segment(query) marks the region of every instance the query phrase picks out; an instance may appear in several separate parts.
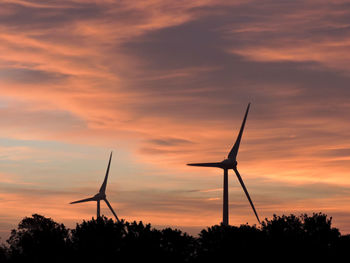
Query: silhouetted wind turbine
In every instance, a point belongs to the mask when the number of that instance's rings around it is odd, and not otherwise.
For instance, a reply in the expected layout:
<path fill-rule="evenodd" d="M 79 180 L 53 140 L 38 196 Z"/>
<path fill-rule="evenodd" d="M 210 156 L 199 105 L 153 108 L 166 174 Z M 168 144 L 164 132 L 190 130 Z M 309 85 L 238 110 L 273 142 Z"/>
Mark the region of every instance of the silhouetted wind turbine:
<path fill-rule="evenodd" d="M 118 222 L 119 220 L 117 216 L 107 199 L 105 194 L 110 167 L 112 156 L 112 152 L 111 152 L 108 165 L 106 172 L 106 174 L 104 180 L 98 193 L 92 197 L 76 201 L 69 203 L 72 204 L 86 202 L 93 201 L 97 201 L 97 218 L 101 217 L 100 216 L 100 202 L 101 200 L 105 201 L 107 205 L 115 217 Z"/>
<path fill-rule="evenodd" d="M 228 169 L 233 169 L 247 197 L 250 204 L 259 223 L 261 222 L 256 211 L 254 205 L 252 201 L 241 177 L 237 169 L 237 163 L 236 159 L 238 152 L 242 135 L 250 106 L 250 102 L 247 107 L 245 115 L 242 124 L 241 128 L 235 143 L 230 152 L 227 159 L 223 160 L 222 162 L 208 163 L 198 163 L 188 164 L 186 165 L 193 166 L 212 167 L 221 168 L 224 170 L 223 195 L 223 224 L 228 226 L 229 221 L 229 217 L 228 212 L 229 208 L 228 203 L 229 203 L 228 198 Z"/>

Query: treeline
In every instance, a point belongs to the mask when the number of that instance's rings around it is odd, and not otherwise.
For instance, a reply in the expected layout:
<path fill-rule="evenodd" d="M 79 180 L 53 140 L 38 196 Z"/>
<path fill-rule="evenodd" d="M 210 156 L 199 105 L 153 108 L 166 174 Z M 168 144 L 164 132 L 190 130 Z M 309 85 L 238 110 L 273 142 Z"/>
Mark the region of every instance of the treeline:
<path fill-rule="evenodd" d="M 120 262 L 219 262 L 235 262 L 244 259 L 247 263 L 252 260 L 287 261 L 303 262 L 308 260 L 311 262 L 328 260 L 332 262 L 348 257 L 350 246 L 350 235 L 342 236 L 338 229 L 331 227 L 332 218 L 328 218 L 326 214 L 318 213 L 311 216 L 304 214 L 300 216 L 291 215 L 287 216 L 274 216 L 271 220 L 265 219 L 260 227 L 243 225 L 239 227 L 218 225 L 210 227 L 201 231 L 198 237 L 194 237 L 175 229 L 168 228 L 159 230 L 141 222 L 116 222 L 105 217 L 84 221 L 73 229 L 69 230 L 62 224 L 57 223 L 51 219 L 37 214 L 25 218 L 21 221 L 16 229 L 12 230 L 9 238 L 0 248 L 0 262 L 94 262 L 99 261 Z"/>

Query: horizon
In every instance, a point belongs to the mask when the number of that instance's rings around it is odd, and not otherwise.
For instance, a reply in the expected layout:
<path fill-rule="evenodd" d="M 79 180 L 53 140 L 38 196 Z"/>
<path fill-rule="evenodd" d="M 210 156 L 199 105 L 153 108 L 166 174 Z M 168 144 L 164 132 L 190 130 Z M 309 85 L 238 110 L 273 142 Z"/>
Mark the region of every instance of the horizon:
<path fill-rule="evenodd" d="M 109 202 L 118 216 L 126 220 L 148 222 L 155 226 L 176 226 L 180 229 L 195 229 L 218 224 L 222 221 L 223 174 L 221 170 L 186 166 L 187 163 L 218 162 L 225 160 L 237 137 L 247 104 L 251 104 L 237 159 L 239 171 L 261 219 L 270 218 L 274 215 L 322 212 L 333 218 L 333 225 L 343 234 L 350 233 L 350 141 L 349 135 L 350 33 L 348 18 L 350 3 L 341 0 L 330 3 L 319 1 L 283 2 L 272 0 L 261 5 L 258 1 L 199 1 L 189 3 L 185 1 L 156 1 L 70 0 L 66 1 L 0 0 L 0 207 L 0 236 L 2 242 L 23 217 L 38 213 L 70 226 L 96 215 L 96 202 L 70 205 L 70 202 L 92 196 L 97 193 L 105 175 L 109 153 L 114 151 L 106 191 Z M 229 225 L 257 224 L 256 218 L 234 172 L 229 170 Z M 103 202 L 100 213 L 112 217 L 108 207 Z"/>
<path fill-rule="evenodd" d="M 222 222 L 212 225 L 205 226 L 179 227 L 175 225 L 153 225 L 152 222 L 138 221 L 135 220 L 131 221 L 126 220 L 122 218 L 118 220 L 112 217 L 108 217 L 101 213 L 100 218 L 104 219 L 111 220 L 116 224 L 121 223 L 137 223 L 137 224 L 141 223 L 145 226 L 150 224 L 151 229 L 160 230 L 164 230 L 168 228 L 181 231 L 183 234 L 187 234 L 193 237 L 197 238 L 203 230 L 207 230 L 216 226 L 223 227 L 234 227 L 239 228 L 245 226 L 253 227 L 259 230 L 264 229 L 263 224 L 252 224 L 244 223 L 237 225 L 231 225 L 233 224 L 225 225 Z M 96 221 L 98 218 L 93 216 L 90 218 L 83 219 L 74 223 L 74 225 L 68 226 L 61 222 L 57 221 L 53 218 L 48 217 L 36 213 L 34 214 L 22 217 L 19 223 L 28 218 L 32 219 L 34 215 L 41 216 L 47 219 L 52 220 L 58 224 L 63 224 L 69 230 L 73 230 L 84 222 Z M 327 219 L 331 220 L 330 229 L 338 229 L 333 226 L 333 218 L 321 212 L 315 212 L 311 214 L 302 214 L 276 215 L 272 215 L 271 218 L 264 218 L 261 223 L 270 221 L 271 223 L 274 219 L 274 216 L 281 217 L 290 217 L 294 216 L 297 218 L 301 219 L 304 215 L 310 218 L 314 215 L 325 215 Z M 6 239 L 5 239 L 0 238 L 0 244 L 6 245 L 6 240 L 10 235 L 11 235 L 11 231 L 5 235 Z M 339 231 L 341 236 L 349 236 L 350 234 L 344 234 Z M 14 228 L 14 229 L 18 228 L 18 223 Z"/>

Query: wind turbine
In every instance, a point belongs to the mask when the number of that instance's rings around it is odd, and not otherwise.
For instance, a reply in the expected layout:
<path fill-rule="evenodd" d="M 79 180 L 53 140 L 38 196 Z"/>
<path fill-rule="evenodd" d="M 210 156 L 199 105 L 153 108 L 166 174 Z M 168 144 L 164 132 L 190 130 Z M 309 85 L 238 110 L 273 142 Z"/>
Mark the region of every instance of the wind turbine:
<path fill-rule="evenodd" d="M 92 197 L 76 201 L 69 203 L 72 204 L 80 203 L 84 202 L 95 201 L 97 202 L 97 218 L 101 217 L 100 216 L 100 202 L 101 200 L 105 201 L 105 202 L 115 217 L 118 222 L 119 220 L 117 216 L 107 199 L 105 194 L 110 167 L 112 156 L 112 152 L 111 152 L 108 165 L 106 172 L 106 174 L 103 182 L 98 193 Z"/>
<path fill-rule="evenodd" d="M 247 197 L 250 204 L 259 223 L 261 222 L 256 211 L 253 203 L 241 177 L 237 169 L 237 161 L 236 159 L 238 152 L 242 135 L 250 106 L 250 102 L 247 107 L 245 115 L 236 141 L 226 159 L 221 162 L 209 163 L 198 163 L 186 164 L 190 166 L 213 167 L 220 168 L 224 170 L 223 191 L 223 225 L 228 225 L 229 221 L 229 216 L 228 212 L 229 208 L 228 193 L 228 170 L 233 169 Z"/>

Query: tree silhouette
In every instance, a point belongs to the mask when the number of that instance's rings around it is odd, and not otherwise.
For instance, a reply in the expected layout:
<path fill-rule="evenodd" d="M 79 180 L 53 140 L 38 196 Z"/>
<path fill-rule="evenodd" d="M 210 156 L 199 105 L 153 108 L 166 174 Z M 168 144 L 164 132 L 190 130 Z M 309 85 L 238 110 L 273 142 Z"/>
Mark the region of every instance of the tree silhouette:
<path fill-rule="evenodd" d="M 100 218 L 90 220 L 76 225 L 76 228 L 71 231 L 71 257 L 76 262 L 86 262 L 100 260 L 106 260 L 112 258 L 120 258 L 122 255 L 121 251 L 123 240 L 126 234 L 124 221 L 116 222 L 105 217 L 98 217 Z"/>
<path fill-rule="evenodd" d="M 135 221 L 131 223 L 126 222 L 127 236 L 126 234 L 123 250 L 125 257 L 133 261 L 145 260 L 152 261 L 158 261 L 161 256 L 161 250 L 160 246 L 161 232 L 158 230 L 152 229 L 150 224 L 145 225 L 141 222 L 138 223 Z"/>
<path fill-rule="evenodd" d="M 152 228 L 150 224 L 145 225 L 141 222 L 135 221 L 131 223 L 122 221 L 116 222 L 105 217 L 101 217 L 87 221 L 76 225 L 76 228 L 71 231 L 70 247 L 71 257 L 75 262 L 83 262 L 99 260 L 106 260 L 112 258 L 124 261 L 139 261 L 152 260 L 152 262 L 189 262 L 190 258 L 194 253 L 195 242 L 194 238 L 177 230 L 173 230 L 168 228 L 161 231 Z"/>
<path fill-rule="evenodd" d="M 124 255 L 128 255 L 127 259 L 131 260 L 136 262 L 140 260 L 144 261 L 159 262 L 189 262 L 194 253 L 195 242 L 194 238 L 177 230 L 172 230 L 171 228 L 167 228 L 161 231 L 152 228 L 150 224 L 145 225 L 141 222 L 137 223 L 135 221 L 131 223 L 126 223 L 127 233 L 125 240 Z"/>
<path fill-rule="evenodd" d="M 310 249 L 315 250 L 320 250 L 329 252 L 327 253 L 332 253 L 340 236 L 340 231 L 336 228 L 331 227 L 332 220 L 331 216 L 328 220 L 327 215 L 320 213 L 315 213 L 310 217 L 305 214 L 301 216 L 303 221 L 303 227 L 305 234 L 305 240 L 309 245 Z"/>
<path fill-rule="evenodd" d="M 10 246 L 9 248 L 11 257 L 13 262 L 61 262 L 66 256 L 66 243 L 68 239 L 68 231 L 63 224 L 58 224 L 51 219 L 37 214 L 33 214 L 32 217 L 25 217 L 19 224 L 17 230 L 13 229 L 9 238 L 7 241 Z"/>
<path fill-rule="evenodd" d="M 292 214 L 288 216 L 278 216 L 274 215 L 272 220 L 265 219 L 265 220 L 262 224 L 262 230 L 265 234 L 267 243 L 276 250 L 276 253 L 271 254 L 271 257 L 278 258 L 282 256 L 291 259 L 298 259 L 301 255 L 302 257 L 315 260 L 316 258 L 323 259 L 334 256 L 334 250 L 340 235 L 338 229 L 331 227 L 332 218 L 327 219 L 327 215 L 320 213 L 315 213 L 311 216 L 304 214 L 298 217 Z"/>
<path fill-rule="evenodd" d="M 4 245 L 0 245 L 0 262 L 4 262 L 4 263 L 8 261 L 9 253 L 8 255 L 8 250 Z"/>
<path fill-rule="evenodd" d="M 213 226 L 201 231 L 198 240 L 197 256 L 196 258 L 197 262 L 215 262 L 222 261 L 226 259 L 236 259 L 243 258 L 248 261 L 254 259 L 257 254 L 264 254 L 263 244 L 263 236 L 260 230 L 256 226 L 242 225 L 238 227 L 223 225 L 219 225 Z"/>
<path fill-rule="evenodd" d="M 335 249 L 335 260 L 339 260 L 336 262 L 341 262 L 344 258 L 348 258 L 349 257 L 350 243 L 350 235 L 343 235 L 345 236 L 340 236 L 340 237 L 337 241 Z"/>
<path fill-rule="evenodd" d="M 167 228 L 162 230 L 157 230 L 150 225 L 135 221 L 130 223 L 122 220 L 119 222 L 103 217 L 82 222 L 70 231 L 63 225 L 43 216 L 35 214 L 30 217 L 26 217 L 19 223 L 18 228 L 11 231 L 11 237 L 7 240 L 9 247 L 0 246 L 0 262 L 94 262 L 98 261 L 133 262 L 165 262 L 169 263 L 194 262 L 204 262 L 237 261 L 243 259 L 248 262 L 253 260 L 284 261 L 322 261 L 337 262 L 347 256 L 350 248 L 350 235 L 341 236 L 339 230 L 332 227 L 332 219 L 321 213 L 315 213 L 311 216 L 303 214 L 299 216 L 291 215 L 274 216 L 271 220 L 265 219 L 260 227 L 245 225 L 238 227 L 223 225 L 215 225 L 201 231 L 197 239 L 176 229 Z"/>
<path fill-rule="evenodd" d="M 174 230 L 170 228 L 166 228 L 161 231 L 161 236 L 160 245 L 162 249 L 163 259 L 167 262 L 190 262 L 193 258 L 195 254 L 195 250 L 196 240 L 191 236 L 185 233 L 183 233 L 179 230 Z"/>

